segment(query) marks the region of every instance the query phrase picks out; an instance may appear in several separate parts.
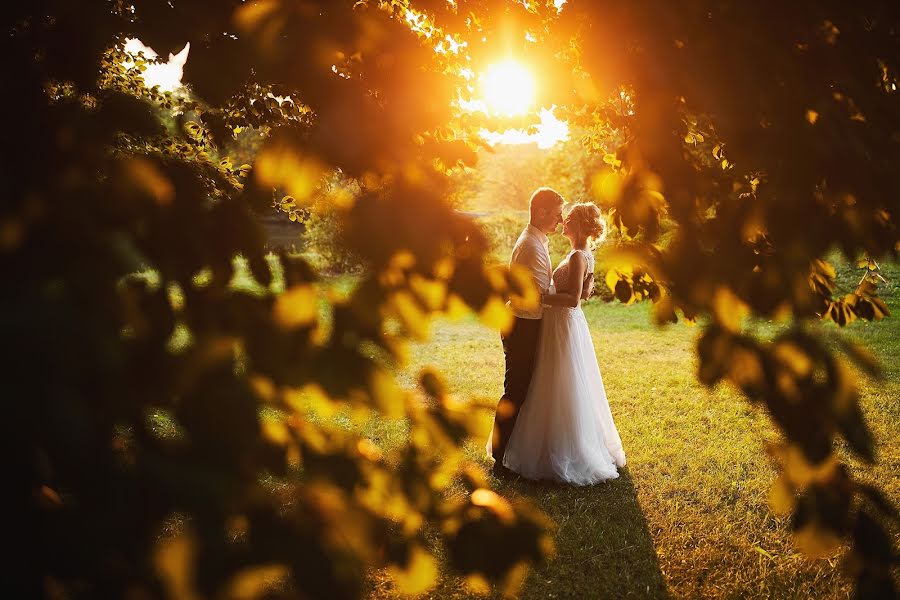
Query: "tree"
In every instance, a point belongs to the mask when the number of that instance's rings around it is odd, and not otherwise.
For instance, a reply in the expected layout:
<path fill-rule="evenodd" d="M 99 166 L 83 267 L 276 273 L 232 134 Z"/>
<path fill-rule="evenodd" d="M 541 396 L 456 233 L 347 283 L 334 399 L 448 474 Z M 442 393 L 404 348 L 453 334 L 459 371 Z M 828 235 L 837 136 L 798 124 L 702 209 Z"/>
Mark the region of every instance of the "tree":
<path fill-rule="evenodd" d="M 418 35 L 384 9 L 345 2 L 311 5 L 220 3 L 42 2 L 17 8 L 3 41 L 11 94 L 18 108 L 7 135 L 19 145 L 6 159 L 12 188 L 2 206 L 3 268 L 11 284 L 3 299 L 3 337 L 17 351 L 5 367 L 2 388 L 9 405 L 6 434 L 12 470 L 17 557 L 9 568 L 17 595 L 123 596 L 127 593 L 182 596 L 194 587 L 204 595 L 275 578 L 286 596 L 355 597 L 370 566 L 389 567 L 401 588 L 412 592 L 430 586 L 435 561 L 424 541 L 425 525 L 443 531 L 451 561 L 464 573 L 500 578 L 522 559 L 539 557 L 549 542 L 543 516 L 489 492 L 483 473 L 462 460 L 460 445 L 470 434 L 474 414 L 454 407 L 435 374 L 423 373 L 423 392 L 413 396 L 397 388 L 389 371 L 410 335 L 419 335 L 430 314 L 458 304 L 480 309 L 490 322 L 501 318 L 507 275 L 486 272 L 480 260 L 485 244 L 479 230 L 441 201 L 442 177 L 429 160 L 453 144 L 427 132 L 442 124 L 448 86 Z M 275 288 L 252 211 L 272 206 L 274 186 L 292 195 L 299 207 L 309 200 L 321 174 L 337 169 L 363 183 L 359 198 L 343 205 L 350 245 L 369 263 L 367 273 L 347 301 L 328 302 L 311 267 L 296 257 L 277 257 L 285 289 Z M 187 77 L 198 102 L 143 88 L 140 56 L 131 70 L 123 68 L 125 37 L 137 37 L 161 50 L 194 41 Z M 349 406 L 356 417 L 370 410 L 410 419 L 410 443 L 389 458 L 369 441 L 317 423 L 315 415 Z M 271 131 L 252 169 L 217 154 L 241 127 Z M 256 294 L 229 288 L 236 255 L 243 256 L 260 286 Z M 449 501 L 442 491 L 460 479 L 473 493 L 463 501 Z M 169 131 L 161 125 L 159 111 L 195 116 Z M 330 65 L 366 71 L 366 78 L 336 76 Z M 177 331 L 187 332 L 187 345 L 173 344 Z M 152 279 L 133 276 L 141 268 L 155 271 Z M 159 535 L 176 522 L 177 535 Z"/>
<path fill-rule="evenodd" d="M 12 461 L 16 562 L 9 569 L 20 594 L 123 595 L 127 591 L 176 596 L 193 586 L 205 595 L 276 578 L 284 595 L 356 597 L 367 567 L 386 567 L 408 592 L 428 589 L 436 563 L 424 539 L 426 525 L 440 532 L 451 566 L 474 582 L 501 579 L 549 550 L 548 524 L 539 513 L 492 493 L 478 467 L 466 463 L 458 447 L 472 432 L 473 415 L 457 408 L 433 372 L 422 373 L 420 393 L 402 392 L 389 374 L 408 339 L 424 336 L 430 316 L 468 306 L 497 328 L 509 322 L 502 300 L 509 292 L 536 299 L 520 275 L 484 267 L 485 241 L 477 227 L 445 203 L 448 169 L 473 158 L 486 117 L 464 112 L 456 99 L 467 92 L 464 68 L 479 68 L 502 52 L 517 51 L 544 75 L 542 104 L 556 103 L 598 139 L 624 139 L 621 148 L 593 147 L 610 167 L 593 181 L 626 237 L 632 268 L 613 271 L 607 280 L 622 300 L 657 296 L 661 323 L 683 314 L 709 318 L 698 348 L 704 382 L 729 379 L 768 409 L 785 434 L 784 475 L 773 492 L 773 507 L 794 511 L 799 543 L 812 552 L 851 535 L 861 595 L 889 592 L 893 552 L 881 516 L 897 517 L 878 490 L 855 483 L 831 452 L 836 433 L 870 461 L 873 447 L 844 366 L 807 322 L 820 316 L 880 318 L 887 312 L 869 282 L 846 299 L 831 299 L 832 273 L 820 257 L 832 246 L 876 258 L 897 253 L 898 134 L 897 13 L 892 4 L 698 2 L 676 8 L 658 1 L 553 3 L 405 1 L 60 2 L 47 0 L 13 8 L 3 43 L 9 93 L 17 105 L 7 136 L 18 144 L 4 161 L 11 176 L 0 219 L 0 262 L 10 284 L 0 311 L 3 336 L 15 350 L 0 384 L 10 407 L 5 438 Z M 275 287 L 252 212 L 276 204 L 292 212 L 322 198 L 321 184 L 337 174 L 357 182 L 358 195 L 333 194 L 350 250 L 366 262 L 365 274 L 347 299 L 326 298 L 312 266 L 295 257 L 277 256 L 285 288 Z M 130 70 L 123 67 L 125 37 L 136 37 L 163 54 L 193 43 L 184 75 L 198 101 L 176 98 L 140 84 L 141 57 Z M 389 458 L 370 442 L 329 427 L 316 416 L 348 407 L 353 414 L 407 415 L 411 442 Z M 790 314 L 792 326 L 772 342 L 759 341 L 741 330 L 740 311 Z M 243 127 L 270 132 L 253 165 L 236 165 L 220 153 Z M 254 293 L 229 288 L 235 256 L 243 256 L 260 286 Z M 161 127 L 159 110 L 197 115 L 174 131 Z M 655 244 L 663 214 L 678 227 L 665 247 Z M 443 492 L 455 480 L 472 492 L 462 501 L 448 500 Z M 845 345 L 846 354 L 874 373 L 876 366 L 862 351 Z M 158 535 L 175 520 L 183 523 L 175 536 Z M 449 38 L 457 47 L 435 52 L 435 41 Z M 184 347 L 172 342 L 178 330 L 190 340 Z M 141 268 L 154 270 L 155 278 L 133 276 Z"/>

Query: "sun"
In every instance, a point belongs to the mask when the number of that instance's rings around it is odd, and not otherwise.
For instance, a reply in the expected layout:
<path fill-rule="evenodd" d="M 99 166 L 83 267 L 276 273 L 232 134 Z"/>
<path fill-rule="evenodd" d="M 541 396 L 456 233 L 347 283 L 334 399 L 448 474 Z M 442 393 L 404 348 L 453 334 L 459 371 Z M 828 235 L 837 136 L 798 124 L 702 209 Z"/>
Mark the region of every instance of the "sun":
<path fill-rule="evenodd" d="M 486 105 L 492 113 L 503 116 L 515 116 L 527 113 L 534 103 L 535 95 L 535 82 L 531 73 L 521 64 L 513 60 L 508 60 L 488 66 L 481 78 L 482 90 Z"/>

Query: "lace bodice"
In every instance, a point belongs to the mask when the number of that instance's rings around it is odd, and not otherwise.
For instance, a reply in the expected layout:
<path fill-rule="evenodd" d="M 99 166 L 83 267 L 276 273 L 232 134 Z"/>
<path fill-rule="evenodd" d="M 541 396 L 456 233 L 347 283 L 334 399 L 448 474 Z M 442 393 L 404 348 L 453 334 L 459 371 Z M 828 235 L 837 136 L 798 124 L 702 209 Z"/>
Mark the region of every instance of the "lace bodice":
<path fill-rule="evenodd" d="M 553 272 L 552 277 L 552 281 L 558 293 L 572 288 L 569 284 L 569 262 L 574 253 L 579 252 L 587 259 L 587 268 L 585 274 L 585 280 L 594 270 L 594 258 L 591 252 L 587 250 L 579 250 L 573 249 L 559 264 Z"/>

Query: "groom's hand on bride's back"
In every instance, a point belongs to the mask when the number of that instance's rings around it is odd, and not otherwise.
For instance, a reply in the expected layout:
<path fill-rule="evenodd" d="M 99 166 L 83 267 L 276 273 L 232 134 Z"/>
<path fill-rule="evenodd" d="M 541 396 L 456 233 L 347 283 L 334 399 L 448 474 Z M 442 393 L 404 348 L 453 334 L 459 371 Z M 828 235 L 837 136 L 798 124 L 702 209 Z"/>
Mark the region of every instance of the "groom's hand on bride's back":
<path fill-rule="evenodd" d="M 590 298 L 593 293 L 594 289 L 594 276 L 592 272 L 588 276 L 582 289 L 582 300 L 586 300 Z"/>

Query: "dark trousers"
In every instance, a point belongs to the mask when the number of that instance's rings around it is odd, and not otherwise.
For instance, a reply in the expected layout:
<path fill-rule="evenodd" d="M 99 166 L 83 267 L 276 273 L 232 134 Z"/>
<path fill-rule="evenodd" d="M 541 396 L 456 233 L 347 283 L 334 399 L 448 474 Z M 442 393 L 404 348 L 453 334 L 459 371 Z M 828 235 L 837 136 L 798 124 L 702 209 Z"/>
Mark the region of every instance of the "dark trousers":
<path fill-rule="evenodd" d="M 541 323 L 541 319 L 531 319 L 515 318 L 513 327 L 507 335 L 501 337 L 505 359 L 504 396 L 500 399 L 495 416 L 492 437 L 492 454 L 498 463 L 501 463 L 519 411 L 525 400 L 532 376 Z"/>

